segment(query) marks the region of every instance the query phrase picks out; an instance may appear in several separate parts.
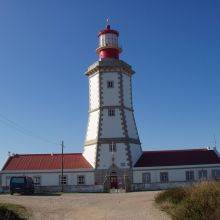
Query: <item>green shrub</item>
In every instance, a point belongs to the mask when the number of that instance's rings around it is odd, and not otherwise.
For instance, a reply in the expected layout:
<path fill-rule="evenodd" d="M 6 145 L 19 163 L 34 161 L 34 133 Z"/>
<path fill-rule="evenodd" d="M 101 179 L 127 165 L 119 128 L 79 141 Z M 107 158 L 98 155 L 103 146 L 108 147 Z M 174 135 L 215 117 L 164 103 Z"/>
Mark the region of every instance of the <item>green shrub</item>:
<path fill-rule="evenodd" d="M 172 215 L 173 219 L 179 220 L 183 220 L 187 219 L 192 220 L 220 220 L 220 184 L 215 182 L 202 182 L 191 187 L 185 188 L 187 189 L 181 188 L 177 188 L 173 190 L 168 190 L 161 193 L 156 197 L 155 201 L 160 204 L 161 208 L 167 212 Z M 170 206 L 168 205 L 164 206 L 164 203 L 166 203 L 169 202 Z"/>

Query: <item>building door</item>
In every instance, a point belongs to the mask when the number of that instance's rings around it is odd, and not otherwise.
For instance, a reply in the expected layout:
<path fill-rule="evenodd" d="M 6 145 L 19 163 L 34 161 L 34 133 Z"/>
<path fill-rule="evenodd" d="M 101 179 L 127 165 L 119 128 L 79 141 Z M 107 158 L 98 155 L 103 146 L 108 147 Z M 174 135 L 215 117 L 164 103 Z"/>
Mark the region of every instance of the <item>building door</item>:
<path fill-rule="evenodd" d="M 110 188 L 113 189 L 113 188 L 116 189 L 118 188 L 118 180 L 117 176 L 115 172 L 112 172 L 110 178 Z"/>

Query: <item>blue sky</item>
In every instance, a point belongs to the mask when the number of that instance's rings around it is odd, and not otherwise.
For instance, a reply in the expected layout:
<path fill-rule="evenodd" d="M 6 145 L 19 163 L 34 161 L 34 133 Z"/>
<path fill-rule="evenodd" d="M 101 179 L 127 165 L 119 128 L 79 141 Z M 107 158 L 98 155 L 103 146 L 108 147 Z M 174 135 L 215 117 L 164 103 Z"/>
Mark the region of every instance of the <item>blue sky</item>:
<path fill-rule="evenodd" d="M 48 153 L 60 151 L 60 147 L 57 143 L 64 139 L 66 145 L 65 152 L 82 152 L 87 123 L 88 105 L 88 82 L 84 73 L 87 67 L 97 60 L 95 49 L 97 45 L 97 32 L 104 27 L 106 18 L 110 18 L 111 26 L 120 31 L 120 41 L 124 49 L 121 59 L 131 64 L 136 72 L 133 78 L 133 90 L 135 114 L 143 150 L 195 147 L 213 145 L 213 137 L 215 133 L 217 144 L 220 143 L 220 60 L 220 2 L 212 0 L 208 1 L 196 0 L 165 1 L 161 0 L 135 1 L 104 1 L 40 0 L 36 1 L 32 0 L 0 0 L 0 6 L 0 141 L 0 166 L 6 159 L 8 150 L 15 153 Z M 48 142 L 32 137 L 27 129 L 31 131 L 31 135 L 44 137 Z M 24 128 L 18 128 L 14 121 Z M 14 122 L 9 122 L 6 117 Z"/>

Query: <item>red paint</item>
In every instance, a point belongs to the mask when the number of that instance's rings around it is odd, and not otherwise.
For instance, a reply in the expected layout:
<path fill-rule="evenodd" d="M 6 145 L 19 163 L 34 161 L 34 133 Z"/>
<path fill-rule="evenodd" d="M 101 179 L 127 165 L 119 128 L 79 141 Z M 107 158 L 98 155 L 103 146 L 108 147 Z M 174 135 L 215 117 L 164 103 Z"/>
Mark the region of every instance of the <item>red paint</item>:
<path fill-rule="evenodd" d="M 110 25 L 108 25 L 107 24 L 106 29 L 102 30 L 98 33 L 98 37 L 103 34 L 112 33 L 117 35 L 118 36 L 119 36 L 119 32 L 110 28 Z"/>
<path fill-rule="evenodd" d="M 102 50 L 101 49 L 99 53 L 99 57 L 102 59 L 108 58 L 112 58 L 119 59 L 119 50 L 114 48 L 106 48 Z"/>
<path fill-rule="evenodd" d="M 110 176 L 110 188 L 113 189 L 118 189 L 118 181 L 117 176 Z"/>
<path fill-rule="evenodd" d="M 46 170 L 61 169 L 62 154 L 28 154 L 24 155 L 17 155 L 9 157 L 3 168 L 3 170 Z M 92 167 L 83 156 L 81 153 L 70 153 L 68 154 L 64 154 L 63 157 L 64 165 L 64 169 L 74 169 L 83 168 L 87 169 Z"/>
<path fill-rule="evenodd" d="M 177 150 L 157 151 L 145 151 L 135 165 L 135 167 L 141 167 L 162 166 L 173 166 L 186 165 L 207 164 L 216 164 L 220 163 L 220 159 L 217 155 L 214 150 L 200 149 L 187 149 L 185 150 Z"/>
<path fill-rule="evenodd" d="M 120 48 L 119 48 L 115 46 L 116 47 L 106 47 L 100 48 L 98 52 L 99 54 L 100 59 L 111 58 L 119 59 Z M 115 30 L 112 30 L 110 27 L 110 25 L 108 25 L 107 24 L 106 29 L 105 29 L 99 32 L 98 37 L 101 35 L 106 35 L 104 34 L 111 33 L 117 35 L 117 37 L 119 36 L 119 32 Z"/>

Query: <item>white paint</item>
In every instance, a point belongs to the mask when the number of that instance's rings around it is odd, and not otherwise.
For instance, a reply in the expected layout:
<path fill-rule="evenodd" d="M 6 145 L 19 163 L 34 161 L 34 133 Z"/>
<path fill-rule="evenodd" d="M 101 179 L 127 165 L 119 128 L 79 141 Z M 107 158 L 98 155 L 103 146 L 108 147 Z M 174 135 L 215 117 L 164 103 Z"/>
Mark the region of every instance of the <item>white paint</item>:
<path fill-rule="evenodd" d="M 123 111 L 125 111 L 125 115 L 126 121 L 128 132 L 128 136 L 131 138 L 138 139 L 138 133 L 136 128 L 134 119 L 133 114 L 133 112 L 126 109 Z"/>
<path fill-rule="evenodd" d="M 130 144 L 130 148 L 132 159 L 132 165 L 134 166 L 135 164 L 142 154 L 142 150 L 140 145 L 136 144 Z"/>
<path fill-rule="evenodd" d="M 103 34 L 99 36 L 99 47 L 103 47 L 107 46 L 118 47 L 118 36 L 116 34 L 110 33 L 106 33 L 108 34 Z"/>
<path fill-rule="evenodd" d="M 108 169 L 113 163 L 112 159 L 114 158 L 114 163 L 117 167 L 122 168 L 128 168 L 128 162 L 126 152 L 126 145 L 122 143 L 118 143 L 117 145 L 116 143 L 116 152 L 110 152 L 109 149 L 109 144 L 102 144 L 100 148 L 100 156 L 99 169 Z M 125 164 L 125 166 L 122 166 L 122 164 Z"/>
<path fill-rule="evenodd" d="M 120 113 L 120 109 L 115 108 L 115 116 L 109 116 L 108 113 L 108 109 L 104 109 L 103 112 L 103 117 L 102 126 L 101 137 L 104 138 L 112 138 L 125 137 L 124 133 L 123 132 L 122 124 L 121 123 L 122 121 Z"/>
<path fill-rule="evenodd" d="M 97 138 L 98 136 L 98 128 L 99 118 L 100 110 L 96 110 L 96 111 L 89 113 L 88 126 L 87 128 L 86 141 L 93 140 Z"/>
<path fill-rule="evenodd" d="M 130 108 L 132 108 L 132 104 L 131 89 L 130 76 L 129 76 L 126 74 L 122 74 L 123 86 L 123 94 L 124 106 Z"/>
<path fill-rule="evenodd" d="M 105 72 L 107 73 L 102 73 L 102 82 L 103 100 L 103 105 L 106 106 L 118 106 L 120 105 L 119 100 L 119 78 L 118 80 L 119 74 L 115 72 Z M 114 88 L 107 88 L 107 82 L 109 81 L 113 81 L 114 83 Z"/>
<path fill-rule="evenodd" d="M 89 77 L 89 100 L 90 110 L 92 110 L 98 108 L 100 103 L 99 96 L 99 74 L 95 74 Z"/>
<path fill-rule="evenodd" d="M 94 145 L 85 146 L 84 149 L 83 155 L 90 164 L 94 167 L 95 167 L 96 160 L 96 156 L 97 146 L 96 144 Z"/>
<path fill-rule="evenodd" d="M 153 167 L 133 168 L 133 182 L 136 183 L 142 183 L 142 174 L 145 173 L 150 173 L 151 175 L 151 183 L 163 184 L 165 183 L 160 183 L 160 173 L 163 172 L 168 172 L 169 178 L 169 182 L 186 182 L 186 171 L 194 171 L 194 173 L 195 181 L 199 181 L 199 177 L 198 174 L 199 170 L 207 170 L 207 174 L 208 180 L 212 180 L 212 170 L 215 169 L 220 169 L 220 165 L 218 164 L 207 165 L 203 164 L 204 165 L 192 165 L 188 166 L 162 167 Z"/>
<path fill-rule="evenodd" d="M 41 178 L 41 186 L 59 186 L 59 177 L 61 174 L 61 172 L 55 172 L 52 170 L 49 172 L 45 173 L 41 171 L 42 172 L 37 172 L 33 171 L 29 170 L 31 171 L 21 171 L 12 173 L 2 174 L 2 186 L 4 187 L 9 186 L 10 182 L 10 177 L 15 176 L 28 176 L 33 178 L 35 176 L 40 176 Z M 67 176 L 67 185 L 77 185 L 77 176 L 80 175 L 84 175 L 85 177 L 85 185 L 94 185 L 94 172 L 74 172 L 76 171 L 69 172 L 65 172 L 65 169 L 63 174 Z"/>

